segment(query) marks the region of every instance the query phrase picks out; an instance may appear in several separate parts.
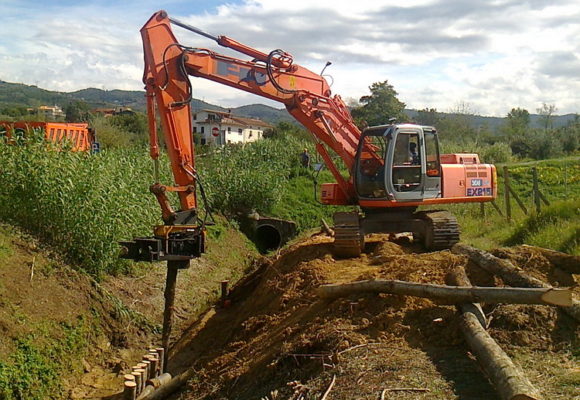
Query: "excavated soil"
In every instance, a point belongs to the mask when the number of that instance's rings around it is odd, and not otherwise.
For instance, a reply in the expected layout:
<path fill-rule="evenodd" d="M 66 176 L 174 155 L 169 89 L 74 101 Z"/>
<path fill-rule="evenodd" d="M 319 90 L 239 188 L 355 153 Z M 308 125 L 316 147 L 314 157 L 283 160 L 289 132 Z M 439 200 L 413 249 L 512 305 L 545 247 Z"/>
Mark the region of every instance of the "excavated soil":
<path fill-rule="evenodd" d="M 386 234 L 368 237 L 366 252 L 356 259 L 334 259 L 331 254 L 331 238 L 317 235 L 287 248 L 280 254 L 262 261 L 256 269 L 233 289 L 225 306 L 214 307 L 200 317 L 176 344 L 171 353 L 171 373 L 179 373 L 193 367 L 197 373 L 179 399 L 299 399 L 320 398 L 335 377 L 329 399 L 375 399 L 382 398 L 405 399 L 496 399 L 496 394 L 467 348 L 458 325 L 458 316 L 454 307 L 441 305 L 427 299 L 383 294 L 356 295 L 331 301 L 318 299 L 315 289 L 323 284 L 348 282 L 366 279 L 397 279 L 416 282 L 445 284 L 445 274 L 455 266 L 464 265 L 473 285 L 482 286 L 504 285 L 500 280 L 483 272 L 462 257 L 446 251 L 423 253 L 404 237 L 393 243 Z M 570 386 L 580 387 L 580 374 L 571 352 L 578 351 L 579 328 L 576 322 L 553 307 L 523 305 L 482 305 L 490 321 L 489 332 L 509 354 L 524 360 L 537 357 L 537 363 L 526 363 L 525 371 L 548 398 L 570 399 Z M 554 267 L 539 254 L 530 255 L 525 248 L 511 248 L 497 254 L 512 259 L 532 275 L 556 286 L 574 285 L 574 276 L 554 272 Z M 559 373 L 565 375 L 568 385 L 562 385 L 562 380 L 547 379 L 543 361 L 558 358 Z"/>

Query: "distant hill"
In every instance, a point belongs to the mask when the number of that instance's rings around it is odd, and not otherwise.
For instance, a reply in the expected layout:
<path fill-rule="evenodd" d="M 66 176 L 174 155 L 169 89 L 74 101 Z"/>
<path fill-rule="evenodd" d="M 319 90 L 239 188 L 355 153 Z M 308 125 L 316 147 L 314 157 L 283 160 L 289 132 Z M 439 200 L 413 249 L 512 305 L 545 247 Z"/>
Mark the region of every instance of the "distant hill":
<path fill-rule="evenodd" d="M 490 131 L 495 132 L 505 123 L 506 117 L 496 117 L 473 115 L 469 115 L 469 121 L 472 127 L 488 127 Z M 555 115 L 553 118 L 553 126 L 556 128 L 564 126 L 574 119 L 574 114 L 568 114 L 564 115 Z M 541 128 L 541 116 L 537 114 L 530 114 L 530 126 L 533 128 Z M 417 110 L 406 109 L 405 112 L 410 118 L 414 119 L 418 114 Z M 453 115 L 454 114 L 440 112 L 442 113 L 437 113 L 440 118 Z"/>
<path fill-rule="evenodd" d="M 231 109 L 232 113 L 258 119 L 274 124 L 283 121 L 292 123 L 296 123 L 296 120 L 289 114 L 285 108 L 278 109 L 266 105 L 260 104 L 253 104 L 251 105 L 246 105 Z"/>
<path fill-rule="evenodd" d="M 135 110 L 144 112 L 147 108 L 143 91 L 107 90 L 92 88 L 83 89 L 73 92 L 59 92 L 42 89 L 36 86 L 0 81 L 0 108 L 17 106 L 36 107 L 42 105 L 58 105 L 62 107 L 74 100 L 82 100 L 88 103 L 91 108 L 121 106 L 130 107 Z M 273 124 L 282 121 L 296 123 L 293 117 L 283 108 L 276 108 L 261 104 L 252 104 L 229 109 L 234 114 L 247 117 L 260 119 Z M 473 127 L 480 127 L 487 126 L 491 131 L 495 131 L 504 123 L 505 117 L 469 116 L 470 122 Z M 224 111 L 229 110 L 223 107 L 211 104 L 198 99 L 192 99 L 191 105 L 193 110 L 210 109 Z M 574 118 L 574 114 L 554 116 L 554 127 L 564 126 Z M 540 127 L 540 116 L 532 113 L 530 117 L 532 127 Z M 415 118 L 418 114 L 417 110 L 404 110 L 410 118 Z M 440 117 L 450 116 L 450 113 L 438 113 Z"/>
<path fill-rule="evenodd" d="M 144 96 L 145 92 L 143 91 L 108 90 L 104 90 L 93 88 L 89 88 L 69 93 L 75 99 L 82 100 L 93 106 L 98 106 L 100 107 L 112 105 L 130 107 L 137 110 L 144 111 L 146 107 L 146 101 Z"/>
<path fill-rule="evenodd" d="M 24 106 L 33 107 L 43 105 L 63 105 L 72 100 L 72 94 L 50 91 L 33 86 L 15 83 L 0 81 L 0 107 Z"/>

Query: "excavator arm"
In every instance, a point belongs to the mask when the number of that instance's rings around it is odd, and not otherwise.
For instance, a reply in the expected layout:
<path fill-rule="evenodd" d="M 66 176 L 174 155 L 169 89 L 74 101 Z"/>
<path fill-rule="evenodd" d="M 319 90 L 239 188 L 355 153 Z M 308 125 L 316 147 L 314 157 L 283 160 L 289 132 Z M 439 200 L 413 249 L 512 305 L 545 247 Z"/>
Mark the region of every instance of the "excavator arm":
<path fill-rule="evenodd" d="M 332 149 L 342 160 L 348 170 L 352 170 L 361 133 L 354 123 L 346 106 L 339 95 L 331 96 L 330 87 L 323 77 L 293 62 L 292 56 L 281 50 L 275 50 L 267 54 L 242 44 L 225 36 L 215 37 L 196 28 L 170 18 L 164 10 L 153 15 L 141 30 L 145 59 L 144 81 L 147 92 L 151 142 L 151 156 L 156 160 L 159 152 L 157 142 L 154 113 L 156 107 L 159 113 L 170 159 L 177 186 L 172 188 L 154 185 L 153 189 L 162 208 L 165 221 L 172 213 L 164 191 L 173 190 L 179 193 L 182 210 L 196 209 L 195 185 L 196 177 L 194 162 L 190 101 L 192 93 L 188 75 L 206 79 L 283 103 L 291 115 L 306 127 L 316 140 L 316 147 L 338 184 L 346 203 L 355 204 L 355 195 L 351 178 L 344 178 L 327 149 Z M 171 29 L 172 23 L 213 40 L 220 45 L 234 50 L 252 58 L 247 60 L 226 56 L 207 49 L 187 47 L 179 44 Z"/>

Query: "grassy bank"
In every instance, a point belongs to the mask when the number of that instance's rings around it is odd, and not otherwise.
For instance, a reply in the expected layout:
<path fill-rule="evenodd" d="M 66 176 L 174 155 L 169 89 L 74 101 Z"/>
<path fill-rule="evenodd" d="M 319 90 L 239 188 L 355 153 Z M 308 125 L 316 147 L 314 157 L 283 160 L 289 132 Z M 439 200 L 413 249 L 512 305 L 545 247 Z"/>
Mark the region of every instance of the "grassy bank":
<path fill-rule="evenodd" d="M 4 360 L 0 361 L 0 398 L 8 400 L 17 399 L 23 399 L 38 400 L 50 398 L 64 398 L 62 380 L 64 376 L 80 371 L 81 367 L 80 358 L 87 353 L 89 337 L 93 334 L 86 321 L 81 319 L 73 325 L 62 323 L 47 323 L 37 326 L 32 333 L 15 340 L 15 350 Z M 58 336 L 54 332 L 59 332 Z"/>

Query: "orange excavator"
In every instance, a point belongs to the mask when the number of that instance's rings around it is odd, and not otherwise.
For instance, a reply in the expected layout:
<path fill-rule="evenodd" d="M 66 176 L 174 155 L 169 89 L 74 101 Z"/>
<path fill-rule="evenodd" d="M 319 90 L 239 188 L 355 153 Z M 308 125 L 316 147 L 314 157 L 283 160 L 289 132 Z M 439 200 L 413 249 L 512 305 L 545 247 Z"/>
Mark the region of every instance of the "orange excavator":
<path fill-rule="evenodd" d="M 443 204 L 492 201 L 496 196 L 497 177 L 494 165 L 480 163 L 477 154 L 439 154 L 438 135 L 433 126 L 389 123 L 360 130 L 354 123 L 347 107 L 338 95 L 333 95 L 325 78 L 295 63 L 291 55 L 279 49 L 264 53 L 224 36 L 214 36 L 170 17 L 163 10 L 153 15 L 141 30 L 143 42 L 145 67 L 143 79 L 146 91 L 150 138 L 150 155 L 157 164 L 159 153 L 156 120 L 158 111 L 175 181 L 171 187 L 156 182 L 151 188 L 161 207 L 164 224 L 155 228 L 153 237 L 124 242 L 126 258 L 149 261 L 166 260 L 187 265 L 189 259 L 197 257 L 204 251 L 205 225 L 198 211 L 198 193 L 204 197 L 195 166 L 191 107 L 192 89 L 189 76 L 206 79 L 283 103 L 291 115 L 312 134 L 316 148 L 336 182 L 321 185 L 321 201 L 325 204 L 358 206 L 358 211 L 337 213 L 334 218 L 336 254 L 354 257 L 362 252 L 365 234 L 375 232 L 410 232 L 429 249 L 449 248 L 459 240 L 459 228 L 455 217 L 444 211 L 417 211 L 417 207 Z M 226 56 L 209 49 L 188 47 L 179 43 L 172 31 L 172 24 L 201 35 L 246 56 L 247 60 Z M 167 196 L 168 192 L 176 192 L 180 201 L 180 210 L 173 210 Z M 341 169 L 333 160 L 331 153 L 338 154 L 349 176 L 343 176 Z"/>

